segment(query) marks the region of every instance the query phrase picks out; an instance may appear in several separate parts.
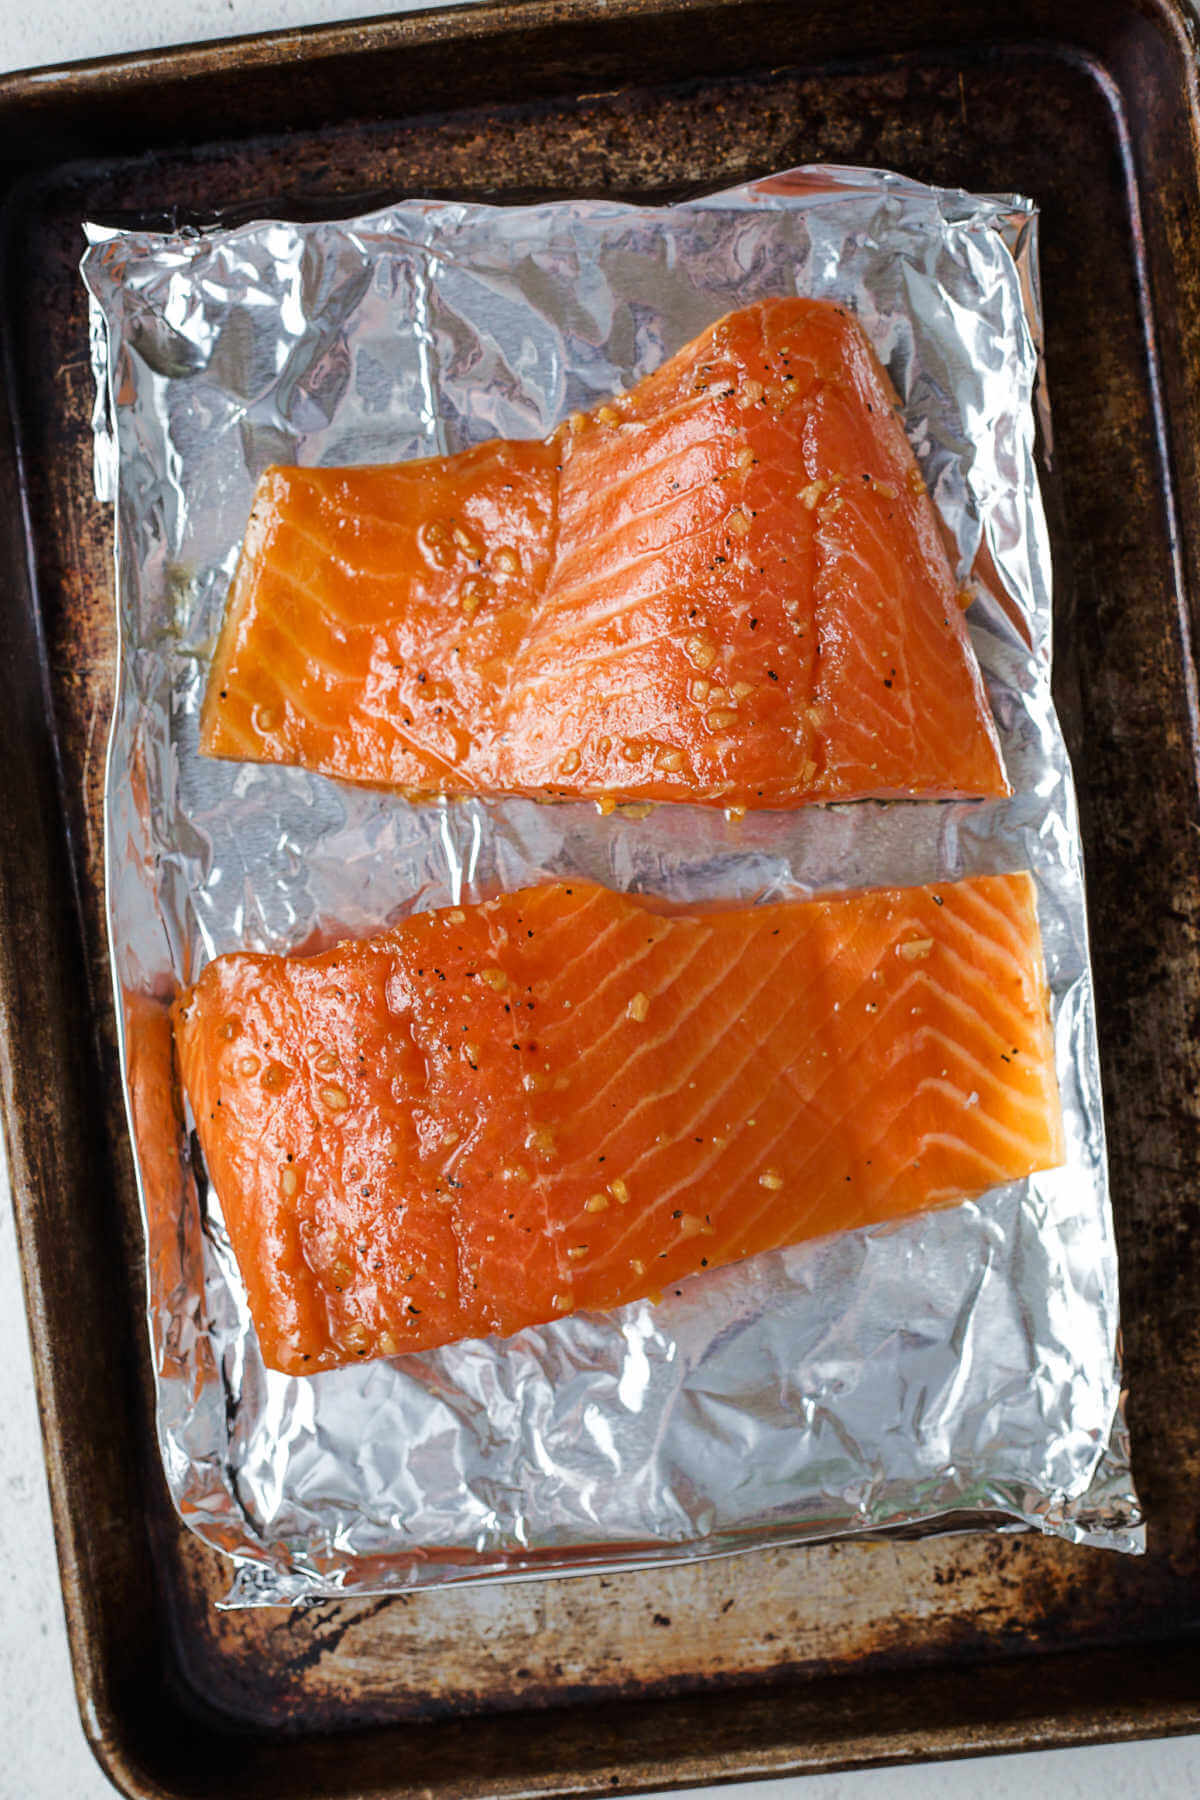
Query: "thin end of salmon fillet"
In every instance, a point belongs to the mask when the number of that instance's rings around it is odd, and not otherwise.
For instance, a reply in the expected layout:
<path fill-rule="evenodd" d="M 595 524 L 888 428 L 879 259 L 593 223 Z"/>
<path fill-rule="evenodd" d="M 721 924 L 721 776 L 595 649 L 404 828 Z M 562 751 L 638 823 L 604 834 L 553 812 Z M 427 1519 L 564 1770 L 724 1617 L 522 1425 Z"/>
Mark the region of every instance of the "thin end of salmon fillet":
<path fill-rule="evenodd" d="M 671 912 L 584 882 L 557 882 L 415 917 L 380 935 L 308 958 L 237 953 L 216 959 L 175 1006 L 178 1063 L 267 1364 L 291 1375 L 528 1328 L 582 1309 L 609 1311 L 710 1268 L 817 1236 L 951 1204 L 1063 1161 L 1064 1144 L 1033 882 L 1016 874 L 697 914 Z"/>
<path fill-rule="evenodd" d="M 1010 791 L 939 522 L 905 436 L 894 391 L 856 319 L 831 302 L 781 297 L 729 314 L 631 390 L 563 423 L 544 442 L 495 441 L 453 456 L 364 469 L 271 468 L 260 481 L 204 699 L 200 746 L 207 755 L 295 764 L 343 779 L 421 795 L 479 793 L 777 808 L 869 797 L 998 797 Z"/>

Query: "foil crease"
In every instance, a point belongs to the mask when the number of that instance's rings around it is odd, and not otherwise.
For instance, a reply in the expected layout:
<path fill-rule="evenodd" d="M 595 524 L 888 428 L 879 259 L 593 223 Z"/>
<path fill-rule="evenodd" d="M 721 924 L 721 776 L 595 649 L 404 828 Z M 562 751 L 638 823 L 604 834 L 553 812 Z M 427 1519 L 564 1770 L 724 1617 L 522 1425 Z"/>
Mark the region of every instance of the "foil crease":
<path fill-rule="evenodd" d="M 1048 445 L 1033 204 L 930 188 L 883 171 L 815 166 L 672 208 L 582 202 L 506 208 L 415 201 L 354 219 L 300 224 L 275 219 L 175 233 L 91 227 L 82 271 L 91 297 L 97 494 L 115 501 L 121 656 L 107 775 L 106 855 L 112 958 L 149 1251 L 148 1298 L 163 1466 L 181 1518 L 232 1559 L 234 1606 L 687 1559 L 765 1544 L 922 1526 L 1000 1523 L 1133 1552 L 1145 1547 L 1122 1405 L 1116 1256 L 1108 1194 L 1079 832 L 1069 763 L 1051 700 L 1051 570 L 1035 462 L 1035 412 Z M 692 1278 L 660 1302 L 298 1380 L 263 1366 L 219 1208 L 196 1149 L 176 1151 L 163 1004 L 215 954 L 241 947 L 286 950 L 565 872 L 682 900 L 742 900 L 1023 868 L 1036 875 L 1066 1123 L 1068 1164 L 960 1207 L 820 1241 Z M 726 310 L 774 293 L 831 296 L 855 310 L 900 392 L 909 437 L 974 598 L 968 617 L 1015 793 L 999 803 L 864 803 L 731 819 L 689 806 L 601 818 L 592 806 L 473 801 L 416 806 L 291 769 L 205 761 L 196 751 L 199 701 L 257 476 L 272 461 L 338 465 L 453 451 L 496 435 L 533 436 L 639 378 Z"/>

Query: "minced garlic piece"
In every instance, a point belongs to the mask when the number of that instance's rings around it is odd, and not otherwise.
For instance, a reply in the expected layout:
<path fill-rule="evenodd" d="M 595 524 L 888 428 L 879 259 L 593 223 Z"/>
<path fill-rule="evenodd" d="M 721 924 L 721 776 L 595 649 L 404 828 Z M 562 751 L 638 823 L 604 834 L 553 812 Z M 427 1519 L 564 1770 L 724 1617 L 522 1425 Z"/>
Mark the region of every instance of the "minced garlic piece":
<path fill-rule="evenodd" d="M 933 946 L 932 938 L 925 938 L 907 940 L 898 946 L 899 952 L 906 960 L 913 961 L 927 957 Z"/>

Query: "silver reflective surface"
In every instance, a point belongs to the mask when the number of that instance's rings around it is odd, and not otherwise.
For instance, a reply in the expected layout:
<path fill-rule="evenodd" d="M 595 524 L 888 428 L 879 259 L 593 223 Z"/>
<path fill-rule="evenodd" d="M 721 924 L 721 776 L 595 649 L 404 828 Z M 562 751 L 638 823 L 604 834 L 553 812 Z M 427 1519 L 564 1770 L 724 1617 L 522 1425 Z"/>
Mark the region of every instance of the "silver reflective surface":
<path fill-rule="evenodd" d="M 335 224 L 264 223 L 173 236 L 93 229 L 83 272 L 93 301 L 97 492 L 115 500 L 122 650 L 106 792 L 110 931 L 118 999 L 169 994 L 217 953 L 245 946 L 287 951 L 323 934 L 363 933 L 408 912 L 568 873 L 685 900 L 753 897 L 1030 867 L 1038 884 L 1069 1148 L 1068 1165 L 952 1210 L 825 1240 L 696 1277 L 651 1304 L 296 1381 L 263 1368 L 215 1194 L 190 1170 L 165 1238 L 158 1220 L 148 1291 L 164 1468 L 183 1518 L 234 1559 L 233 1604 L 670 1559 L 977 1513 L 1128 1551 L 1143 1547 L 1121 1403 L 1116 1262 L 1108 1199 L 1078 830 L 1070 771 L 1050 698 L 1051 568 L 1032 451 L 1040 388 L 1035 216 L 1028 202 L 937 191 L 876 171 L 818 167 L 672 209 L 571 202 L 512 210 L 418 202 Z M 969 617 L 1015 792 L 1005 803 L 856 804 L 729 820 L 704 808 L 658 808 L 642 819 L 520 801 L 415 806 L 291 769 L 205 761 L 196 753 L 199 700 L 257 476 L 272 461 L 332 464 L 395 460 L 504 435 L 535 435 L 646 373 L 726 310 L 773 293 L 832 296 L 855 308 L 902 396 L 909 435 L 975 597 Z"/>

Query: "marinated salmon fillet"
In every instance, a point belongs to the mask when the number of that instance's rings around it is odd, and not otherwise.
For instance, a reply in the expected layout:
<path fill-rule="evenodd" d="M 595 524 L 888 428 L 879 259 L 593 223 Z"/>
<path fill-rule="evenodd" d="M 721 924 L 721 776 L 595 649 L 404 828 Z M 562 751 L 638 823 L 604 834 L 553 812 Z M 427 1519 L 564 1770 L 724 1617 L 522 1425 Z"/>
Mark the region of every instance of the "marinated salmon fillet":
<path fill-rule="evenodd" d="M 177 1056 L 210 1176 L 219 1195 L 266 1363 L 292 1374 L 534 1326 L 575 1310 L 617 1308 L 701 1271 L 799 1240 L 948 1204 L 1063 1160 L 1063 1139 L 1032 881 L 1018 874 L 721 911 L 682 914 L 583 882 L 551 883 L 476 904 L 414 916 L 386 933 L 308 958 L 238 953 L 217 958 L 175 1007 Z"/>
<path fill-rule="evenodd" d="M 568 420 L 543 441 L 493 441 L 459 454 L 380 468 L 271 468 L 260 480 L 206 691 L 200 745 L 211 756 L 296 764 L 335 777 L 424 795 L 482 793 L 776 808 L 865 797 L 990 797 L 1008 792 L 996 736 L 937 519 L 898 417 L 896 395 L 856 319 L 830 302 L 772 299 L 727 316 L 624 395 Z"/>

